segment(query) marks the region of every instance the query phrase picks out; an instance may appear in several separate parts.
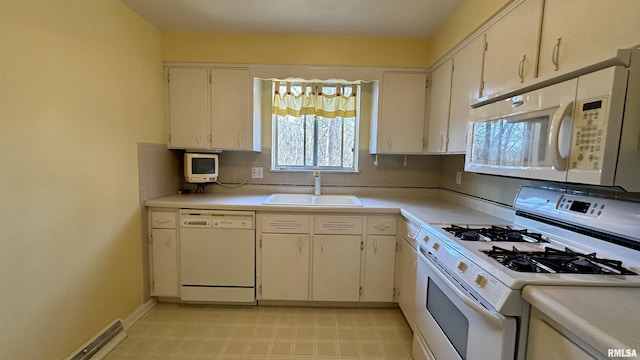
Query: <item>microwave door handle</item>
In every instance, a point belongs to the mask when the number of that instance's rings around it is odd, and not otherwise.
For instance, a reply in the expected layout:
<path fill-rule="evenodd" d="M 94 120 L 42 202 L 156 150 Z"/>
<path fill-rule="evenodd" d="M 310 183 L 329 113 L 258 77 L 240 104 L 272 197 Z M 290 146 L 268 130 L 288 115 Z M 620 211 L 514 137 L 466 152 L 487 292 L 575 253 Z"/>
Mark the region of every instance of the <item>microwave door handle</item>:
<path fill-rule="evenodd" d="M 560 131 L 564 117 L 573 109 L 573 100 L 561 105 L 554 115 L 551 122 L 549 139 L 547 152 L 550 154 L 553 166 L 559 171 L 566 171 L 566 158 L 563 158 L 560 153 L 559 144 Z"/>
<path fill-rule="evenodd" d="M 479 314 L 492 324 L 495 327 L 499 329 L 503 327 L 503 322 L 502 318 L 488 310 L 474 301 L 470 299 L 468 295 L 458 289 L 456 285 L 439 270 L 435 267 L 427 257 L 425 249 L 424 250 L 421 245 L 419 248 L 421 255 L 422 261 L 428 265 L 432 272 L 434 272 L 439 279 L 443 281 L 448 288 L 455 293 L 455 295 L 474 311 Z"/>

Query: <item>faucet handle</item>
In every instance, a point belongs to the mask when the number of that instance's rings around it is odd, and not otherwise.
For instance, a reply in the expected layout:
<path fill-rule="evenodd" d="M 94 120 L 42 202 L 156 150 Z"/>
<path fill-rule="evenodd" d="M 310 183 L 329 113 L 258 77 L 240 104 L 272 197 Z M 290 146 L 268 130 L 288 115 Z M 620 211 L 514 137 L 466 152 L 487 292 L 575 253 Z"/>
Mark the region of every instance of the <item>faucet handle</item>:
<path fill-rule="evenodd" d="M 320 176 L 320 172 L 319 170 L 315 170 L 313 175 L 314 177 L 318 177 Z"/>

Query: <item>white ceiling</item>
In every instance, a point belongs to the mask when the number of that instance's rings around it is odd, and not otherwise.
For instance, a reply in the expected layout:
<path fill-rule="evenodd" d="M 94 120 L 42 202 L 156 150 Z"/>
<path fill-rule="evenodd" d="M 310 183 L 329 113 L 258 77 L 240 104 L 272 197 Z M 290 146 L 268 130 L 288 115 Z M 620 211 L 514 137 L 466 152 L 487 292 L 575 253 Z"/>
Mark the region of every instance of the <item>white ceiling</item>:
<path fill-rule="evenodd" d="M 430 38 L 454 12 L 464 0 L 120 0 L 125 4 L 159 29 L 165 31 L 259 34 L 290 34 L 414 38 Z"/>

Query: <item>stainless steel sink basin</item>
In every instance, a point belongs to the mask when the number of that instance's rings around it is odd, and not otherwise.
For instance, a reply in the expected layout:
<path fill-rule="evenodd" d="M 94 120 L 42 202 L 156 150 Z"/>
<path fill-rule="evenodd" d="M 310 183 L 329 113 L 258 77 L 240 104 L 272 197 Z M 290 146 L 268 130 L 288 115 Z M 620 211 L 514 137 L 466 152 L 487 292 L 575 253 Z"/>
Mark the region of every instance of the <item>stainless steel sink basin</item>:
<path fill-rule="evenodd" d="M 360 200 L 355 195 L 322 195 L 300 194 L 273 194 L 263 201 L 263 205 L 275 205 L 298 206 L 322 206 L 359 207 L 363 206 Z"/>

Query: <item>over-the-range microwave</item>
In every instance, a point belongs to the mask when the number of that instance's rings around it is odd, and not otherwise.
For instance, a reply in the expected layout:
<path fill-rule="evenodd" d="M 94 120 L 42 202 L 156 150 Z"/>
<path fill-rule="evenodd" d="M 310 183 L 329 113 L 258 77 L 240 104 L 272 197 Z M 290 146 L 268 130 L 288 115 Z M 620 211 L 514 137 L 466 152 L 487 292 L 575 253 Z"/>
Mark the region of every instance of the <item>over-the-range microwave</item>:
<path fill-rule="evenodd" d="M 465 162 L 465 171 L 514 177 L 591 185 L 614 186 L 630 192 L 640 192 L 640 49 L 618 51 L 618 57 L 554 78 L 549 78 L 538 84 L 523 89 L 523 93 L 510 94 L 473 105 L 470 114 Z"/>

